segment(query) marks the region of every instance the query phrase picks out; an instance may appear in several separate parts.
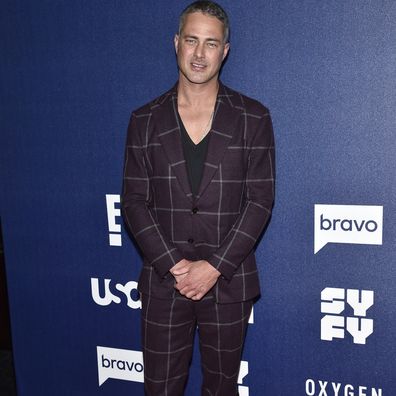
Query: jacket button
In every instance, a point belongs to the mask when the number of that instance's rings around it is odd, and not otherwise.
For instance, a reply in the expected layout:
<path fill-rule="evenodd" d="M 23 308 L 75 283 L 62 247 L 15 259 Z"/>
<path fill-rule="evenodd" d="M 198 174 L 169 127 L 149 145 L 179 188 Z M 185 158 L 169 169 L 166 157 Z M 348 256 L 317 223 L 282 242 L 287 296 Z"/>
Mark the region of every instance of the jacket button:
<path fill-rule="evenodd" d="M 188 243 L 192 244 L 194 241 L 194 239 L 190 238 L 188 239 Z"/>
<path fill-rule="evenodd" d="M 192 210 L 192 213 L 195 214 L 198 212 L 198 208 L 196 207 L 195 206 Z"/>

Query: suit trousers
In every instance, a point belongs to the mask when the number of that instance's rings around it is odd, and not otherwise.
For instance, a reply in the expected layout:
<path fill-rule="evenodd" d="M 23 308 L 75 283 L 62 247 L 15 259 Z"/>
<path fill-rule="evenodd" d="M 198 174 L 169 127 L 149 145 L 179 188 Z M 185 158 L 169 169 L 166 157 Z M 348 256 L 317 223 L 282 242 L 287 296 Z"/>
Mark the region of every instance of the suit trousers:
<path fill-rule="evenodd" d="M 231 396 L 238 395 L 237 383 L 242 352 L 249 318 L 253 304 L 251 300 L 233 303 L 217 303 L 212 295 L 208 295 L 199 301 L 190 300 L 179 294 L 173 299 L 158 299 L 150 295 L 142 294 L 142 336 L 144 367 L 144 383 L 146 396 L 182 396 L 187 382 L 192 355 L 195 331 L 198 327 L 199 343 L 203 378 L 201 395 Z"/>

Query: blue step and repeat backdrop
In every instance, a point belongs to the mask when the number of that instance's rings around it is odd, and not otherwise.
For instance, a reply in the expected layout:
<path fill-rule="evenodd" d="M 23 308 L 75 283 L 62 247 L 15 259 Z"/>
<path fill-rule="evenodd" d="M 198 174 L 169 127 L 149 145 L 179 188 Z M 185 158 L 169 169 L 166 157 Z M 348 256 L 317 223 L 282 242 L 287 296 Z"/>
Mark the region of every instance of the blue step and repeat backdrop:
<path fill-rule="evenodd" d="M 257 249 L 263 295 L 254 307 L 239 376 L 240 396 L 396 396 L 395 342 L 396 316 L 395 258 L 396 254 L 396 1 L 274 1 L 223 1 L 232 23 L 231 52 L 222 73 L 223 82 L 263 102 L 272 112 L 277 148 L 277 197 L 271 222 Z M 0 13 L 1 81 L 1 213 L 9 291 L 18 396 L 143 395 L 139 324 L 140 306 L 136 289 L 141 260 L 122 223 L 119 204 L 126 129 L 131 111 L 168 89 L 178 79 L 172 40 L 177 28 L 177 17 L 187 1 L 18 1 L 4 0 Z M 199 353 L 196 349 L 186 395 L 198 396 L 200 380 Z"/>

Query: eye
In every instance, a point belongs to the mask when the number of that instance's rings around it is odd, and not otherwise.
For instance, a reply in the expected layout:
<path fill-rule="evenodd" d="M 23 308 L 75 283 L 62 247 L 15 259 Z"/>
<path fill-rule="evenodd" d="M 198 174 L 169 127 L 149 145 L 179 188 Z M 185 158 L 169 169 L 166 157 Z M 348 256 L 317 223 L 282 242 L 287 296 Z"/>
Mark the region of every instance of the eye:
<path fill-rule="evenodd" d="M 207 44 L 209 48 L 214 48 L 212 49 L 217 48 L 218 44 L 217 46 L 217 43 L 212 42 L 208 42 Z"/>
<path fill-rule="evenodd" d="M 191 38 L 187 38 L 186 40 L 185 38 L 185 42 L 189 45 L 194 45 L 196 41 L 196 40 Z"/>

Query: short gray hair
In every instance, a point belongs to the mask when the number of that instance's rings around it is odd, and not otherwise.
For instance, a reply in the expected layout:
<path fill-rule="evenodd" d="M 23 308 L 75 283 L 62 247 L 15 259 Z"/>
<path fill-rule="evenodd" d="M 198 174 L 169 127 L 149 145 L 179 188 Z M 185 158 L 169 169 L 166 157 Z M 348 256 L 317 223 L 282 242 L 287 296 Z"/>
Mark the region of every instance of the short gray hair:
<path fill-rule="evenodd" d="M 179 35 L 180 35 L 184 26 L 187 15 L 193 13 L 198 12 L 215 17 L 223 23 L 224 41 L 226 44 L 229 40 L 229 19 L 227 14 L 222 7 L 218 4 L 214 2 L 210 1 L 195 1 L 185 8 L 181 14 L 179 20 Z"/>

